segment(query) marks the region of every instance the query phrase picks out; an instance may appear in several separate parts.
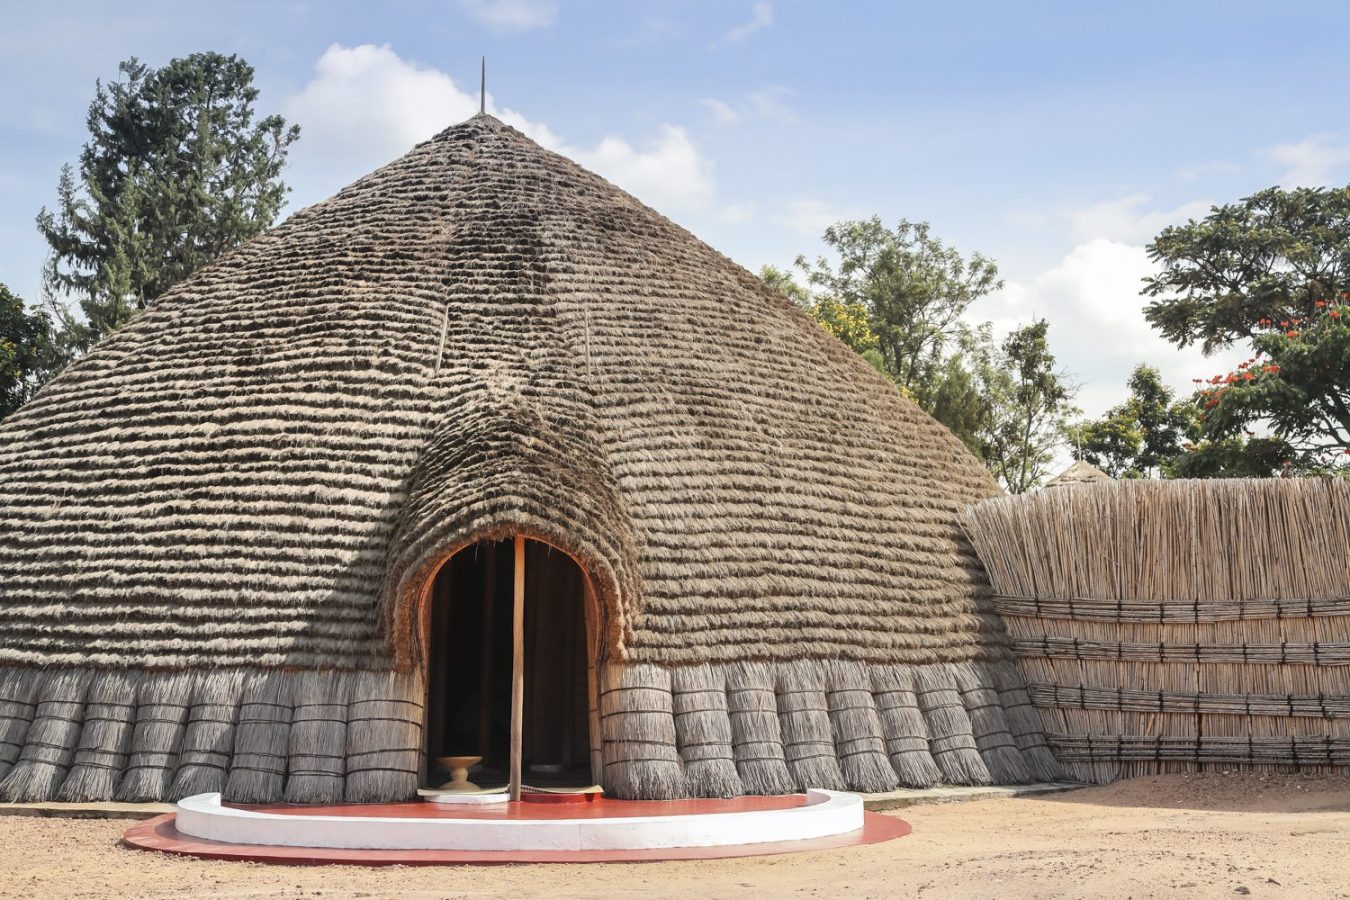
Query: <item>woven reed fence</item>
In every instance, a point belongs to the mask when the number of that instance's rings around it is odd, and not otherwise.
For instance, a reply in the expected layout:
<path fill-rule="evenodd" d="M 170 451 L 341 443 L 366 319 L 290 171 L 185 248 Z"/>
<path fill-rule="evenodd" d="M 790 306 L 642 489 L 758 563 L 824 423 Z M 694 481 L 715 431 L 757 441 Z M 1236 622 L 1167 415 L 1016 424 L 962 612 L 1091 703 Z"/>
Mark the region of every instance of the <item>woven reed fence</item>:
<path fill-rule="evenodd" d="M 1051 488 L 1033 495 L 986 500 L 969 511 L 964 524 L 989 574 L 1023 674 L 1052 749 L 1070 776 L 1098 782 L 1139 774 L 1244 767 L 1260 770 L 1322 770 L 1350 765 L 1350 481 L 1333 479 L 1132 481 Z"/>

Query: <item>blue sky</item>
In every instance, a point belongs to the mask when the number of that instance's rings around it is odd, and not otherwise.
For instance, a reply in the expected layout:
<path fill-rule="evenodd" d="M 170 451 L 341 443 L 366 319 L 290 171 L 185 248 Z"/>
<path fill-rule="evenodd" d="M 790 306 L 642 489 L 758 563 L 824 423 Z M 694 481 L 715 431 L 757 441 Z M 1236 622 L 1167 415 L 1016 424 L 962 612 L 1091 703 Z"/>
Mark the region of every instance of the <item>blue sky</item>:
<path fill-rule="evenodd" d="M 1156 363 L 1179 388 L 1223 365 L 1155 339 L 1143 321 L 1137 283 L 1150 270 L 1143 247 L 1160 228 L 1272 184 L 1345 184 L 1350 178 L 1350 129 L 1343 111 L 1350 75 L 1340 53 L 1350 35 L 1350 7 L 1334 2 L 1007 3 L 719 2 L 570 2 L 563 0 L 456 0 L 371 3 L 23 3 L 0 4 L 0 281 L 35 298 L 44 251 L 32 217 L 53 199 L 59 166 L 77 157 L 95 79 L 115 77 L 118 60 L 134 55 L 154 64 L 200 49 L 239 53 L 256 67 L 263 112 L 280 111 L 303 127 L 288 173 L 294 207 L 312 203 L 475 109 L 479 54 L 488 55 L 491 104 L 505 119 L 612 179 L 751 269 L 819 252 L 823 226 L 842 217 L 928 220 L 943 240 L 997 259 L 1008 285 L 972 312 L 1004 329 L 1035 315 L 1049 318 L 1053 349 L 1084 386 L 1079 404 L 1094 414 L 1122 397 L 1124 377 L 1138 360 Z"/>

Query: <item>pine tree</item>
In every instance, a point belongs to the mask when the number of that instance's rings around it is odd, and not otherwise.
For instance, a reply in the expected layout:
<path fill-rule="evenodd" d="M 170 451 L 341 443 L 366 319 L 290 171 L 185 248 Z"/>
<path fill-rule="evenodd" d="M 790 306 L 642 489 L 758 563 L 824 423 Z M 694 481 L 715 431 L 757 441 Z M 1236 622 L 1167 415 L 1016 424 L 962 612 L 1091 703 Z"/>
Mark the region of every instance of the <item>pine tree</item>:
<path fill-rule="evenodd" d="M 255 120 L 253 68 L 238 57 L 199 52 L 154 70 L 133 58 L 121 64 L 118 81 L 98 85 L 87 118 L 90 135 L 76 167 L 64 166 L 59 180 L 57 211 L 41 210 L 37 225 L 52 249 L 43 274 L 48 293 L 77 300 L 85 321 L 66 313 L 61 341 L 67 353 L 79 353 L 153 302 L 171 286 L 225 252 L 262 232 L 274 222 L 289 190 L 280 178 L 289 148 L 300 132 L 275 115 Z"/>

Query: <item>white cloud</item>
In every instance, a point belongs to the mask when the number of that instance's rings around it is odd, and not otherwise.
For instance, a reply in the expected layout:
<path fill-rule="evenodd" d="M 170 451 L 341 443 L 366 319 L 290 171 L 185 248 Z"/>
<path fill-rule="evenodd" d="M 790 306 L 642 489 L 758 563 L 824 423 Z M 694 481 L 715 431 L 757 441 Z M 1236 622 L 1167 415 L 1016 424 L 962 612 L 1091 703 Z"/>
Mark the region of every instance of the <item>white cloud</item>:
<path fill-rule="evenodd" d="M 1099 237 L 1076 246 L 1069 254 L 1028 282 L 1009 282 L 1002 291 L 982 301 L 971 313 L 975 319 L 992 319 L 999 336 L 1037 317 L 1050 321 L 1050 342 L 1060 364 L 1082 384 L 1078 405 L 1093 417 L 1125 399 L 1125 381 L 1137 363 L 1156 365 L 1167 382 L 1180 393 L 1190 393 L 1193 379 L 1225 370 L 1246 356 L 1237 349 L 1207 358 L 1195 347 L 1180 349 L 1157 335 L 1143 315 L 1149 299 L 1141 296 L 1142 279 L 1156 271 L 1142 247 Z"/>
<path fill-rule="evenodd" d="M 773 23 L 773 11 L 770 2 L 755 2 L 752 7 L 750 21 L 729 30 L 722 39 L 728 43 L 734 43 L 742 41 Z"/>
<path fill-rule="evenodd" d="M 313 202 L 398 156 L 452 124 L 463 121 L 479 111 L 478 91 L 461 89 L 445 72 L 402 59 L 389 45 L 333 46 L 328 48 L 316 64 L 314 78 L 284 103 L 285 116 L 301 125 L 303 138 L 292 150 L 288 179 L 296 188 L 298 202 Z M 654 206 L 674 210 L 709 206 L 715 193 L 711 165 L 684 129 L 666 124 L 649 143 L 639 147 L 612 135 L 591 148 L 569 146 L 544 124 L 529 120 L 514 110 L 498 107 L 489 93 L 487 111 L 549 148 L 573 158 Z"/>
<path fill-rule="evenodd" d="M 1205 201 L 1192 201 L 1170 210 L 1151 210 L 1144 208 L 1150 199 L 1147 194 L 1136 193 L 1082 207 L 1061 210 L 1060 215 L 1071 223 L 1074 240 L 1081 242 L 1100 239 L 1141 245 L 1152 240 L 1164 228 L 1170 225 L 1184 224 L 1188 219 L 1202 217 L 1210 210 L 1210 204 Z"/>
<path fill-rule="evenodd" d="M 698 102 L 707 109 L 716 123 L 721 124 L 733 124 L 741 120 L 742 114 L 727 102 L 714 98 L 703 98 Z"/>
<path fill-rule="evenodd" d="M 840 221 L 856 219 L 862 214 L 855 208 L 846 207 L 815 199 L 803 199 L 792 200 L 785 210 L 772 217 L 772 221 L 786 226 L 802 234 L 818 238 L 822 235 L 827 227 Z"/>
<path fill-rule="evenodd" d="M 795 124 L 800 120 L 788 102 L 794 93 L 789 89 L 779 86 L 771 86 L 760 90 L 749 92 L 744 97 L 759 118 L 787 124 Z"/>
<path fill-rule="evenodd" d="M 592 149 L 569 150 L 563 147 L 563 152 L 657 208 L 682 208 L 706 206 L 712 199 L 714 191 L 711 162 L 701 154 L 684 129 L 673 125 L 664 125 L 655 140 L 644 150 L 640 150 L 621 138 L 608 136 Z"/>
<path fill-rule="evenodd" d="M 800 121 L 789 101 L 796 95 L 789 88 L 773 85 L 758 90 L 745 92 L 734 100 L 729 101 L 713 98 L 704 98 L 699 101 L 710 113 L 714 122 L 720 125 L 734 124 L 752 118 L 786 124 L 796 124 Z"/>
<path fill-rule="evenodd" d="M 1271 160 L 1286 168 L 1278 179 L 1278 184 L 1285 188 L 1326 186 L 1334 180 L 1343 180 L 1345 170 L 1350 161 L 1350 143 L 1324 135 L 1314 135 L 1300 142 L 1281 144 L 1271 149 L 1268 154 Z"/>
<path fill-rule="evenodd" d="M 460 6 L 476 21 L 492 30 L 500 32 L 519 32 L 550 26 L 557 16 L 557 4 L 551 0 L 460 0 Z"/>

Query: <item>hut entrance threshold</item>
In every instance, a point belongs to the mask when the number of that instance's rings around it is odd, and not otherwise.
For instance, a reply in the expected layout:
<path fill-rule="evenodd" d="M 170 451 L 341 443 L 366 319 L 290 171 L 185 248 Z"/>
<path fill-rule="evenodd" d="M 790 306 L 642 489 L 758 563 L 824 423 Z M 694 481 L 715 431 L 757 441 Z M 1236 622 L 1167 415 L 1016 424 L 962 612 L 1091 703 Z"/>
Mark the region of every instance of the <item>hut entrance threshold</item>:
<path fill-rule="evenodd" d="M 547 788 L 593 785 L 591 714 L 594 689 L 593 646 L 587 626 L 588 589 L 585 574 L 569 556 L 545 544 L 519 537 L 513 540 L 475 543 L 456 554 L 437 572 L 430 593 L 426 729 L 427 785 L 433 787 L 466 782 L 487 789 L 507 784 L 514 800 L 524 785 Z"/>

